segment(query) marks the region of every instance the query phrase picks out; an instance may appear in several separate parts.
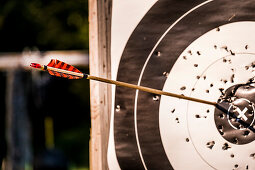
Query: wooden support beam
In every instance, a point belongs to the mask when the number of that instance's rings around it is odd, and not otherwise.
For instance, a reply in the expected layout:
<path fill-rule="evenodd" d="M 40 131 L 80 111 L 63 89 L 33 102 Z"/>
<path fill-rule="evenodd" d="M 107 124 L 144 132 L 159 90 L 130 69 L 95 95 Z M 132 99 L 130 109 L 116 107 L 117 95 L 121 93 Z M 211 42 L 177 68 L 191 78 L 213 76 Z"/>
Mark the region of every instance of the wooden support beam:
<path fill-rule="evenodd" d="M 90 81 L 91 105 L 91 127 L 90 150 L 90 170 L 108 170 L 107 159 L 107 149 L 108 143 L 110 122 L 111 104 L 111 85 L 101 83 L 94 81 Z M 101 77 L 111 78 L 111 67 L 110 54 L 111 12 L 112 0 L 89 0 L 89 26 L 90 32 L 89 36 L 90 40 L 90 64 L 90 74 Z"/>

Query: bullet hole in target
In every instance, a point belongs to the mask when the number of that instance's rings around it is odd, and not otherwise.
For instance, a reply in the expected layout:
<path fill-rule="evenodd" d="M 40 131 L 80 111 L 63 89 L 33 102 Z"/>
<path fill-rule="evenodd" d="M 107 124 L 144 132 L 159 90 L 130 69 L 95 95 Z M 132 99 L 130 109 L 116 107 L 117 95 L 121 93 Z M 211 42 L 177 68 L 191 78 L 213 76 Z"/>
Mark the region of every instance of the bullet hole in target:
<path fill-rule="evenodd" d="M 233 141 L 234 144 L 238 144 L 238 139 L 236 138 L 234 138 Z"/>
<path fill-rule="evenodd" d="M 248 170 L 249 166 L 247 165 L 246 164 L 246 169 Z"/>
<path fill-rule="evenodd" d="M 252 79 L 251 77 L 248 81 L 248 83 L 253 83 L 254 81 L 254 76 Z"/>
<path fill-rule="evenodd" d="M 222 149 L 223 150 L 227 150 L 231 148 L 228 143 L 224 143 Z"/>
<path fill-rule="evenodd" d="M 203 79 L 206 80 L 206 76 L 203 76 Z"/>
<path fill-rule="evenodd" d="M 238 164 L 234 164 L 236 165 L 233 167 L 238 168 Z"/>
<path fill-rule="evenodd" d="M 196 88 L 192 88 L 192 91 L 196 90 L 194 89 Z"/>
<path fill-rule="evenodd" d="M 213 83 L 212 84 L 211 82 L 210 87 L 213 87 Z"/>
<path fill-rule="evenodd" d="M 219 92 L 220 91 L 223 96 L 224 94 L 224 88 L 219 88 Z"/>
<path fill-rule="evenodd" d="M 252 112 L 248 112 L 249 117 L 250 116 L 253 116 L 254 112 L 253 114 L 253 110 Z M 252 107 L 252 105 L 249 106 Z"/>
<path fill-rule="evenodd" d="M 207 88 L 206 93 L 209 93 L 209 90 Z"/>
<path fill-rule="evenodd" d="M 155 53 L 156 56 L 160 57 L 161 56 L 161 52 L 157 51 Z"/>
<path fill-rule="evenodd" d="M 189 142 L 189 138 L 186 138 L 186 142 Z"/>
<path fill-rule="evenodd" d="M 221 28 L 217 27 L 216 30 L 218 32 L 221 30 L 219 29 Z"/>
<path fill-rule="evenodd" d="M 227 59 L 223 58 L 223 62 L 226 63 L 227 61 Z"/>
<path fill-rule="evenodd" d="M 200 115 L 195 115 L 196 118 L 201 118 Z"/>
<path fill-rule="evenodd" d="M 174 109 L 170 112 L 174 113 L 175 111 L 175 109 Z"/>
<path fill-rule="evenodd" d="M 159 97 L 160 98 L 158 95 L 154 95 L 153 97 L 153 101 L 159 101 Z"/>
<path fill-rule="evenodd" d="M 184 58 L 182 59 L 187 60 L 187 57 L 185 56 L 182 57 Z"/>
<path fill-rule="evenodd" d="M 116 112 L 119 112 L 120 110 L 120 105 L 117 105 L 116 108 Z"/>
<path fill-rule="evenodd" d="M 196 76 L 197 79 L 200 79 L 200 76 Z"/>
<path fill-rule="evenodd" d="M 220 125 L 219 124 L 218 129 L 221 135 L 224 135 L 224 131 L 222 130 L 224 130 L 222 125 Z"/>
<path fill-rule="evenodd" d="M 228 47 L 226 46 L 222 46 L 221 48 L 228 52 L 229 52 Z"/>
<path fill-rule="evenodd" d="M 255 68 L 255 62 L 252 62 L 251 65 L 252 68 Z"/>
<path fill-rule="evenodd" d="M 180 123 L 179 120 L 179 118 L 177 118 L 174 120 L 178 123 Z"/>
<path fill-rule="evenodd" d="M 231 49 L 230 51 L 231 55 L 235 55 L 235 54 Z"/>
<path fill-rule="evenodd" d="M 253 153 L 249 155 L 251 156 L 249 157 L 253 157 L 251 158 L 255 159 L 255 153 Z"/>
<path fill-rule="evenodd" d="M 220 119 L 224 119 L 224 114 L 220 114 L 219 117 Z"/>
<path fill-rule="evenodd" d="M 214 147 L 215 143 L 215 141 L 209 141 L 211 142 L 207 142 L 206 146 L 208 147 L 206 148 L 212 149 Z"/>
<path fill-rule="evenodd" d="M 198 50 L 197 53 L 198 55 L 202 55 L 201 54 Z"/>
<path fill-rule="evenodd" d="M 250 87 L 251 86 L 244 86 L 244 89 L 248 90 Z"/>
<path fill-rule="evenodd" d="M 249 135 L 250 133 L 247 129 L 245 132 L 244 130 L 243 136 L 245 136 L 245 137 Z"/>
<path fill-rule="evenodd" d="M 217 47 L 218 46 L 214 45 L 214 48 L 217 49 Z"/>
<path fill-rule="evenodd" d="M 209 109 L 205 112 L 209 113 L 211 111 Z"/>
<path fill-rule="evenodd" d="M 230 157 L 233 158 L 234 158 L 234 154 L 231 154 Z"/>
<path fill-rule="evenodd" d="M 179 89 L 181 90 L 185 90 L 187 88 L 184 86 Z"/>
<path fill-rule="evenodd" d="M 247 50 L 248 49 L 248 45 L 245 45 L 245 49 Z"/>
<path fill-rule="evenodd" d="M 163 72 L 163 76 L 168 77 L 169 73 L 165 72 Z"/>
<path fill-rule="evenodd" d="M 194 67 L 198 67 L 198 64 L 194 64 Z"/>
<path fill-rule="evenodd" d="M 222 78 L 221 82 L 222 81 L 226 84 L 228 82 L 225 78 L 224 81 Z"/>
<path fill-rule="evenodd" d="M 231 79 L 231 83 L 234 83 L 235 74 L 232 74 Z"/>
<path fill-rule="evenodd" d="M 190 50 L 187 52 L 191 55 L 192 55 L 192 51 Z"/>
<path fill-rule="evenodd" d="M 222 92 L 223 92 L 224 89 L 223 88 L 219 88 L 219 91 Z"/>

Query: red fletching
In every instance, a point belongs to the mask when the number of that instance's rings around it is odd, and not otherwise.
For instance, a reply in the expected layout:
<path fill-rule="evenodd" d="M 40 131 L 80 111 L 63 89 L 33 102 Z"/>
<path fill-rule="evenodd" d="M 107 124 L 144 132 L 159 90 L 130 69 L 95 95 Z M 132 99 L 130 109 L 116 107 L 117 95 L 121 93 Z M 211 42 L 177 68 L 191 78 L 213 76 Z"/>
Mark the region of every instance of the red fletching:
<path fill-rule="evenodd" d="M 36 63 L 31 63 L 30 66 L 34 68 L 41 68 L 41 65 Z"/>
<path fill-rule="evenodd" d="M 52 67 L 65 70 L 78 73 L 81 73 L 78 69 L 70 65 L 58 60 L 54 59 L 52 59 L 47 66 L 50 67 Z M 81 79 L 82 77 L 74 75 L 64 73 L 50 70 L 48 70 L 49 74 L 53 75 L 54 76 L 66 78 L 71 79 Z"/>

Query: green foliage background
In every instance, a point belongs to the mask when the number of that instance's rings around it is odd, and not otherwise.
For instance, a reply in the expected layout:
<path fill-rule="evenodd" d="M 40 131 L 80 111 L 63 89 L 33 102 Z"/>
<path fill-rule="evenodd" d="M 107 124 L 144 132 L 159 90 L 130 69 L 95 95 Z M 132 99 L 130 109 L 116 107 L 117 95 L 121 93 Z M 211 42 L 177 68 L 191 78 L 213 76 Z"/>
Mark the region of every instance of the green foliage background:
<path fill-rule="evenodd" d="M 33 47 L 39 48 L 39 50 L 65 50 L 88 49 L 88 4 L 87 0 L 31 0 L 0 0 L 0 51 L 22 51 L 24 47 L 34 48 Z"/>
<path fill-rule="evenodd" d="M 8 0 L 0 0 L 0 52 L 22 52 L 24 49 L 45 51 L 56 50 L 88 50 L 89 45 L 88 32 L 88 0 Z M 31 117 L 33 132 L 33 155 L 39 154 L 44 148 L 43 118 L 46 116 L 52 116 L 54 121 L 55 141 L 56 148 L 62 150 L 68 159 L 71 167 L 89 167 L 89 146 L 90 120 L 89 95 L 89 85 L 88 81 L 72 81 L 53 78 L 49 76 L 50 82 L 45 88 L 46 90 L 45 95 L 48 100 L 44 104 L 44 109 L 35 107 L 32 102 L 37 100 L 33 95 L 31 98 L 31 106 L 30 110 L 37 110 L 37 113 L 31 113 Z M 4 106 L 5 92 L 0 93 L 1 108 L 0 110 L 1 124 L 0 145 L 2 142 L 1 137 L 4 137 L 4 116 L 5 110 Z M 5 89 L 5 84 L 6 72 L 0 72 L 1 90 Z M 79 68 L 83 71 L 88 72 L 88 68 Z M 41 110 L 50 110 L 46 114 Z M 58 102 L 53 101 L 58 95 Z M 0 151 L 0 155 L 5 153 Z"/>

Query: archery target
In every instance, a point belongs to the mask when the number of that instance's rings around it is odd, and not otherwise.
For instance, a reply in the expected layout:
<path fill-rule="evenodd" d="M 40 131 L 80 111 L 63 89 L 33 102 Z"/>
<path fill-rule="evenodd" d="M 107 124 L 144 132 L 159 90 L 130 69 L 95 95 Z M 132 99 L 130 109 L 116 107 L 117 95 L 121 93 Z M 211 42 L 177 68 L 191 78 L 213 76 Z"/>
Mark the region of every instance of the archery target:
<path fill-rule="evenodd" d="M 255 22 L 237 22 L 221 26 L 219 32 L 217 28 L 212 30 L 202 36 L 189 45 L 179 57 L 170 72 L 164 86 L 163 90 L 210 101 L 217 101 L 221 95 L 220 89 L 226 89 L 234 84 L 247 83 L 254 74 L 252 69 L 245 68 L 255 61 L 254 47 L 245 49 L 246 44 L 253 44 L 254 39 L 250 36 L 255 29 Z M 221 134 L 217 130 L 214 119 L 214 106 L 210 106 L 203 104 L 186 101 L 170 97 L 162 96 L 160 104 L 159 119 L 160 130 L 163 144 L 169 160 L 176 169 L 185 169 L 189 167 L 195 169 L 201 168 L 205 169 L 209 168 L 220 169 L 232 169 L 236 166 L 244 170 L 247 166 L 254 170 L 254 161 L 250 156 L 255 151 L 253 142 L 243 145 L 232 144 L 225 140 Z M 180 77 L 189 77 L 189 79 L 180 79 Z M 242 39 L 236 38 L 237 33 Z M 191 156 L 193 160 L 187 161 L 184 160 L 188 160 Z M 224 148 L 226 144 L 230 148 Z M 171 137 L 175 136 L 174 141 Z M 189 154 L 186 153 L 189 149 Z M 196 159 L 196 164 L 193 163 Z M 226 44 L 228 49 L 226 51 Z"/>
<path fill-rule="evenodd" d="M 141 20 L 129 38 L 121 56 L 117 74 L 117 80 L 140 85 L 197 98 L 216 102 L 219 98 L 222 90 L 226 89 L 235 84 L 245 83 L 255 75 L 251 64 L 255 61 L 254 31 L 255 27 L 255 15 L 254 11 L 255 5 L 252 1 L 211 0 L 207 1 L 198 0 L 194 1 L 159 0 L 152 6 Z M 117 165 L 108 165 L 110 169 L 231 169 L 254 169 L 254 140 L 244 144 L 232 143 L 225 139 L 219 132 L 216 126 L 214 117 L 215 107 L 164 96 L 159 96 L 122 87 L 116 87 L 114 107 L 114 113 L 112 117 L 112 130 L 110 136 L 110 145 L 114 147 L 115 161 Z M 110 163 L 111 157 L 107 157 Z"/>

